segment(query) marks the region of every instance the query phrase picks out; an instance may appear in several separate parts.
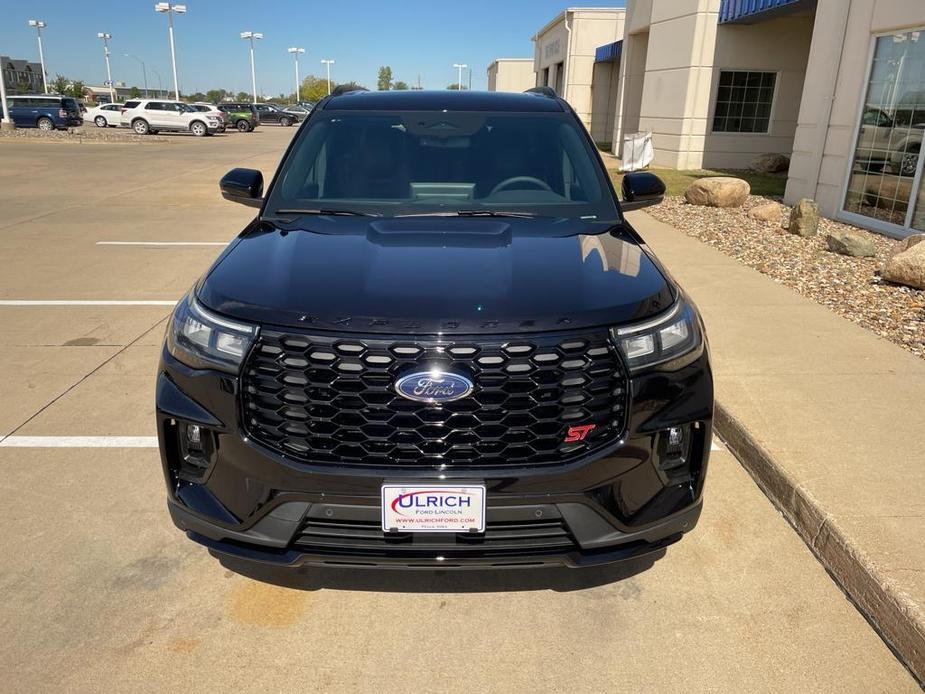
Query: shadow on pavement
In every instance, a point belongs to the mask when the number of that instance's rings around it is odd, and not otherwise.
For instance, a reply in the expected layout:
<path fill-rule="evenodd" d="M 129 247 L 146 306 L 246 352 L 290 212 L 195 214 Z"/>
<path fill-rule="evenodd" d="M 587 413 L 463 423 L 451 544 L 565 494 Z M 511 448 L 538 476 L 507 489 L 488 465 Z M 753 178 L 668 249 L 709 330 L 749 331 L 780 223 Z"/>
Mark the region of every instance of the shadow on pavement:
<path fill-rule="evenodd" d="M 299 567 L 278 567 L 221 555 L 217 557 L 223 567 L 251 579 L 293 589 L 312 591 L 327 589 L 382 592 L 423 593 L 468 593 L 548 590 L 559 592 L 582 590 L 625 580 L 645 571 L 666 554 L 666 550 L 662 549 L 645 556 L 612 564 L 578 569 L 560 567 L 527 569 L 405 570 L 369 568 Z"/>

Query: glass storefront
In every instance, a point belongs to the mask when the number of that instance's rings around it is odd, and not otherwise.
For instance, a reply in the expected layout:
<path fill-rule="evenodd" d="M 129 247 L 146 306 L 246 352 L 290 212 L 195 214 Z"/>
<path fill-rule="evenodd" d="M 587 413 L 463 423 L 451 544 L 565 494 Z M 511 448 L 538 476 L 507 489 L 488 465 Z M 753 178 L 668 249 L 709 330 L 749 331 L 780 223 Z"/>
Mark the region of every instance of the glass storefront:
<path fill-rule="evenodd" d="M 906 229 L 925 230 L 925 195 L 921 174 L 923 153 L 922 142 L 925 131 L 925 29 L 894 34 L 877 38 L 869 82 L 844 205 L 846 211 L 882 221 Z"/>

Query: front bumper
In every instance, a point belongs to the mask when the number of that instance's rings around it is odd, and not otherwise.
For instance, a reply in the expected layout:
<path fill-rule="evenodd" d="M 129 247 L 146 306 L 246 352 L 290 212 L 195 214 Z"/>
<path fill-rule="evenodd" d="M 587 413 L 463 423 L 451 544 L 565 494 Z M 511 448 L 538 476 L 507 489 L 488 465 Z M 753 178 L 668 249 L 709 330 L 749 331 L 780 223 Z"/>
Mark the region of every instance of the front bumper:
<path fill-rule="evenodd" d="M 712 435 L 712 381 L 706 353 L 677 372 L 654 372 L 633 378 L 628 431 L 621 440 L 568 464 L 527 467 L 444 470 L 323 465 L 313 465 L 288 459 L 252 440 L 241 431 L 236 378 L 220 372 L 191 370 L 163 351 L 157 385 L 157 425 L 171 517 L 178 528 L 216 554 L 285 566 L 318 565 L 437 568 L 531 567 L 553 565 L 580 567 L 619 561 L 657 551 L 675 542 L 697 524 Z M 482 534 L 383 533 L 379 526 L 381 485 L 385 482 L 433 482 L 440 476 L 441 482 L 483 482 L 487 488 L 486 531 Z M 687 471 L 660 469 L 659 437 L 666 428 L 688 424 L 694 433 Z M 185 471 L 179 433 L 185 423 L 197 423 L 210 438 L 208 467 Z"/>

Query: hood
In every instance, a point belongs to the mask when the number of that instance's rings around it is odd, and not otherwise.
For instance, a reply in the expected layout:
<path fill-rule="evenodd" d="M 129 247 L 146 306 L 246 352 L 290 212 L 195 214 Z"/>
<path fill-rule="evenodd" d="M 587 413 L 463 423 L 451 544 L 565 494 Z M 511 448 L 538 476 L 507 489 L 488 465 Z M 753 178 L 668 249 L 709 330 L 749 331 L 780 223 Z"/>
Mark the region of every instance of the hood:
<path fill-rule="evenodd" d="M 674 290 L 640 245 L 618 226 L 573 220 L 438 218 L 397 218 L 371 221 L 365 217 L 305 217 L 295 227 L 258 221 L 227 249 L 196 289 L 201 302 L 214 311 L 249 322 L 339 331 L 410 334 L 513 333 L 612 325 L 644 319 L 669 307 L 673 300 Z"/>

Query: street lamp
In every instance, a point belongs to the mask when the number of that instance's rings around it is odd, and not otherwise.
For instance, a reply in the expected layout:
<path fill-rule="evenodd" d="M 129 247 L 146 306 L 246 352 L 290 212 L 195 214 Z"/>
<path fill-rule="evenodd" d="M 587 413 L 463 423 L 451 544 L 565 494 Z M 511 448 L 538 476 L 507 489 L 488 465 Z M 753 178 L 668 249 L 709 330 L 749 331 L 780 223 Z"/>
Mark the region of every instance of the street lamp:
<path fill-rule="evenodd" d="M 132 54 L 125 53 L 123 56 L 133 58 L 141 64 L 143 72 L 143 78 L 145 95 L 146 99 L 149 96 L 148 91 L 146 72 L 146 67 L 144 62 L 138 57 Z"/>
<path fill-rule="evenodd" d="M 289 53 L 294 55 L 295 62 L 296 98 L 296 103 L 301 102 L 300 91 L 299 59 L 299 55 L 305 53 L 305 49 L 303 48 L 291 47 L 287 49 Z"/>
<path fill-rule="evenodd" d="M 187 12 L 187 6 L 180 4 L 171 4 L 167 2 L 157 2 L 154 7 L 156 12 L 161 13 L 166 13 L 168 17 L 168 24 L 170 47 L 175 93 L 175 98 L 178 102 L 180 98 L 179 93 L 176 63 L 174 38 L 172 18 L 173 14 L 182 14 Z"/>
<path fill-rule="evenodd" d="M 42 72 L 43 83 L 44 89 L 44 93 L 47 94 L 48 90 L 45 65 L 43 52 L 42 29 L 46 27 L 46 21 L 30 19 L 27 24 L 30 26 L 36 28 L 37 32 L 40 61 Z"/>
<path fill-rule="evenodd" d="M 463 88 L 461 80 L 462 80 L 462 70 L 469 67 L 467 64 L 455 64 L 452 66 L 458 70 L 457 90 L 462 90 Z"/>
<path fill-rule="evenodd" d="M 336 62 L 332 59 L 322 59 L 321 62 L 326 65 L 327 75 L 327 92 L 329 96 L 331 93 L 331 80 L 330 75 L 331 65 Z"/>
<path fill-rule="evenodd" d="M 110 33 L 98 32 L 97 37 L 103 41 L 104 49 L 104 54 L 107 72 L 107 85 L 109 86 L 110 96 L 110 103 L 116 103 L 115 95 L 111 73 L 110 64 L 110 53 L 108 45 L 108 40 L 112 38 Z"/>
<path fill-rule="evenodd" d="M 240 32 L 240 38 L 245 39 L 250 41 L 250 58 L 252 78 L 252 82 L 253 104 L 258 102 L 257 93 L 254 54 L 254 41 L 259 40 L 264 38 L 262 33 L 248 31 Z"/>

